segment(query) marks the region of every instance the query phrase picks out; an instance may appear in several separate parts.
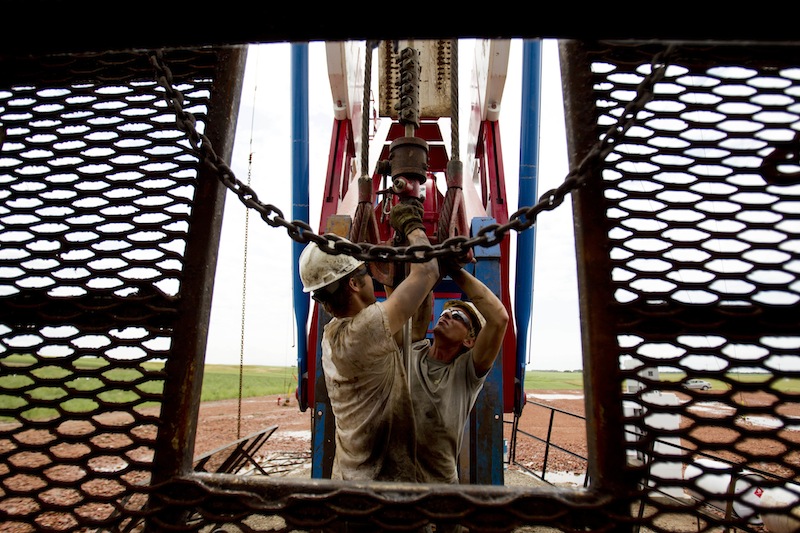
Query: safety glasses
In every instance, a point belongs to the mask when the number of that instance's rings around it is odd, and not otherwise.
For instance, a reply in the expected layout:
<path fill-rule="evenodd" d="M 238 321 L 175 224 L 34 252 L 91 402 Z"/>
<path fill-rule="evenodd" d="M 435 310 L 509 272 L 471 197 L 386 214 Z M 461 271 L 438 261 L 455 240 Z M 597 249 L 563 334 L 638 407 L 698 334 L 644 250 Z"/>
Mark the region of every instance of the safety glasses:
<path fill-rule="evenodd" d="M 470 319 L 465 312 L 454 308 L 448 308 L 441 313 L 443 316 L 446 315 L 460 322 L 468 329 L 472 330 L 472 324 Z"/>

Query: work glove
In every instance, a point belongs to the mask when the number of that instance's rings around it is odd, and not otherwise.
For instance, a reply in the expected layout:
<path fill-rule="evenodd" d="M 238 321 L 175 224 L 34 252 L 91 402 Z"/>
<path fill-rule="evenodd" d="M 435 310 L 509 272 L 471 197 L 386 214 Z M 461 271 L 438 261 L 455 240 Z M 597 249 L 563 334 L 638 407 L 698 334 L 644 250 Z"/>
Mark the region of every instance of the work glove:
<path fill-rule="evenodd" d="M 440 275 L 439 281 L 440 280 L 447 276 L 455 277 L 456 274 L 468 264 L 476 262 L 474 259 L 470 259 L 467 253 L 466 255 L 457 257 L 455 256 L 446 256 L 438 258 L 438 262 Z"/>
<path fill-rule="evenodd" d="M 417 229 L 424 229 L 424 225 L 422 221 L 424 210 L 421 202 L 418 198 L 410 197 L 402 200 L 392 207 L 390 215 L 390 222 L 392 226 L 396 231 L 396 240 L 403 241 L 409 233 Z"/>
<path fill-rule="evenodd" d="M 438 258 L 439 269 L 442 276 L 446 275 L 450 275 L 456 272 L 462 268 L 466 263 L 466 261 L 458 261 L 455 257 L 451 256 L 447 256 Z"/>

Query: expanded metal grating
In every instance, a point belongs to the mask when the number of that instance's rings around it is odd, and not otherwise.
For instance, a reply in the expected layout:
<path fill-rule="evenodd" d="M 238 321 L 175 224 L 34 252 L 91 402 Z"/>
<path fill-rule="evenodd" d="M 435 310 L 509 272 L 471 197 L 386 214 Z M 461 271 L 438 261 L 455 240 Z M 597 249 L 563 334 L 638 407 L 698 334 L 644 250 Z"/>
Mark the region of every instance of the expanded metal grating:
<path fill-rule="evenodd" d="M 746 522 L 757 523 L 760 492 L 773 486 L 798 491 L 800 427 L 797 420 L 798 392 L 786 387 L 800 376 L 800 73 L 796 47 L 684 45 L 572 44 L 561 45 L 574 163 L 604 139 L 612 138 L 586 184 L 575 196 L 582 304 L 597 430 L 626 428 L 627 458 L 617 458 L 633 479 L 645 479 L 663 493 L 682 494 L 685 487 L 695 498 L 727 509 L 730 502 Z M 637 87 L 660 69 L 664 72 L 635 111 L 624 109 L 642 94 Z M 621 413 L 601 413 L 602 397 L 620 399 Z M 684 388 L 690 378 L 713 382 L 713 390 Z M 730 480 L 745 477 L 752 482 L 736 484 L 729 496 L 725 476 Z M 609 128 L 617 124 L 629 126 L 623 135 Z M 767 403 L 756 401 L 756 392 L 768 392 Z M 670 372 L 682 379 L 671 381 L 661 379 Z"/>
<path fill-rule="evenodd" d="M 165 406 L 180 407 L 182 402 L 165 398 L 166 394 L 178 395 L 180 375 L 191 377 L 192 357 L 174 355 L 174 350 L 188 350 L 194 343 L 178 328 L 199 325 L 193 336 L 203 343 L 201 317 L 191 306 L 203 299 L 186 294 L 183 284 L 197 285 L 203 271 L 190 262 L 207 253 L 215 254 L 213 234 L 197 213 L 209 220 L 220 188 L 215 176 L 206 186 L 198 186 L 200 163 L 168 107 L 148 53 L 111 53 L 71 57 L 60 56 L 6 65 L 0 78 L 0 123 L 3 133 L 0 161 L 0 400 L 0 529 L 25 532 L 29 527 L 71 530 L 88 525 L 112 529 L 141 513 L 156 462 L 157 439 L 165 424 L 160 412 Z M 231 99 L 219 60 L 230 60 L 230 68 L 242 68 L 231 51 L 175 51 L 167 55 L 175 84 L 184 96 L 183 106 L 194 114 L 200 132 L 208 125 L 212 99 L 224 114 L 209 135 L 230 121 Z M 191 418 L 190 409 L 174 411 Z"/>
<path fill-rule="evenodd" d="M 796 394 L 784 386 L 797 378 L 800 215 L 796 132 L 800 124 L 798 47 L 673 43 L 569 43 L 561 48 L 572 169 L 581 169 L 574 199 L 584 338 L 590 480 L 588 489 L 347 483 L 192 471 L 194 436 L 223 193 L 215 168 L 201 159 L 166 101 L 163 86 L 148 51 L 5 60 L 0 71 L 0 181 L 0 478 L 0 526 L 4 531 L 177 530 L 286 531 L 342 528 L 344 521 L 363 521 L 372 529 L 412 530 L 431 520 L 462 523 L 474 531 L 529 531 L 537 524 L 566 531 L 646 528 L 664 532 L 668 516 L 697 517 L 695 532 L 725 525 L 753 531 L 760 510 L 744 492 L 713 491 L 703 481 L 703 471 L 749 480 L 763 490 L 788 486 L 798 475 Z M 167 50 L 163 57 L 182 102 L 222 159 L 229 159 L 245 54 L 239 49 Z M 684 390 L 682 382 L 660 379 L 670 373 L 714 381 L 712 391 Z M 765 405 L 753 403 L 754 393 L 767 391 L 772 399 Z M 625 125 L 611 143 L 606 136 L 617 121 Z M 652 96 L 639 85 L 653 79 Z"/>

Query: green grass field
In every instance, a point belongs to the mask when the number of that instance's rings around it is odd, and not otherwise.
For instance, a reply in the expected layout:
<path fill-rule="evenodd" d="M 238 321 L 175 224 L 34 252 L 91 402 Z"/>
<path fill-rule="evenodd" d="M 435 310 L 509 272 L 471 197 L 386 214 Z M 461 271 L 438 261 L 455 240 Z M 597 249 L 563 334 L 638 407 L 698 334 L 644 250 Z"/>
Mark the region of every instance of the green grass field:
<path fill-rule="evenodd" d="M 282 394 L 293 394 L 296 387 L 296 368 L 283 367 L 244 366 L 243 371 L 243 386 L 242 397 Z M 234 365 L 206 365 L 201 401 L 208 401 L 226 399 L 238 397 L 239 377 L 239 367 Z M 583 377 L 582 372 L 527 371 L 525 379 L 526 390 L 579 390 L 583 388 Z"/>
<path fill-rule="evenodd" d="M 71 412 L 90 412 L 98 408 L 96 398 L 111 404 L 130 405 L 153 404 L 148 398 L 158 398 L 163 388 L 163 366 L 156 363 L 145 363 L 140 367 L 134 363 L 130 368 L 104 368 L 105 362 L 95 358 L 84 358 L 71 363 L 74 372 L 56 365 L 44 366 L 29 356 L 12 355 L 0 358 L 0 409 L 22 410 L 27 418 L 39 419 L 57 415 L 56 409 L 42 408 L 24 411 L 29 399 L 45 400 Z M 297 385 L 296 367 L 258 366 L 217 365 L 205 365 L 201 398 L 201 402 L 231 399 L 242 398 L 272 395 L 293 396 Z M 525 390 L 583 390 L 583 374 L 579 371 L 527 371 L 525 378 Z M 800 379 L 784 379 L 770 386 L 785 392 L 800 392 Z M 745 382 L 763 382 L 770 378 L 770 374 L 733 374 L 730 379 Z M 685 376 L 681 373 L 661 373 L 662 381 L 678 381 Z M 727 384 L 721 380 L 708 379 L 716 390 L 728 388 Z M 97 395 L 92 391 L 105 389 Z"/>
<path fill-rule="evenodd" d="M 292 367 L 244 366 L 242 370 L 242 398 L 277 394 L 293 396 L 297 383 L 297 369 Z M 201 401 L 211 401 L 238 398 L 240 369 L 235 365 L 206 365 L 204 374 Z"/>
<path fill-rule="evenodd" d="M 116 368 L 105 370 L 101 359 L 86 358 L 73 362 L 74 372 L 55 365 L 41 367 L 32 357 L 13 355 L 1 359 L 0 387 L 7 393 L 0 393 L 0 409 L 24 409 L 27 397 L 59 403 L 62 408 L 72 412 L 90 412 L 98 408 L 97 402 L 90 398 L 96 389 L 105 388 L 98 396 L 105 402 L 123 405 L 133 404 L 156 405 L 146 400 L 149 395 L 158 396 L 163 388 L 162 376 L 163 364 L 143 363 L 144 372 L 135 365 L 131 368 Z M 297 386 L 296 369 L 292 367 L 262 366 L 206 365 L 202 385 L 201 402 L 234 399 L 240 397 L 245 398 L 272 395 L 284 395 L 293 397 Z M 526 373 L 526 389 L 582 389 L 582 372 L 554 372 L 532 371 Z M 55 409 L 38 408 L 25 411 L 25 416 L 35 420 L 58 415 Z M 128 384 L 135 381 L 134 393 L 129 385 L 114 387 L 113 383 Z"/>

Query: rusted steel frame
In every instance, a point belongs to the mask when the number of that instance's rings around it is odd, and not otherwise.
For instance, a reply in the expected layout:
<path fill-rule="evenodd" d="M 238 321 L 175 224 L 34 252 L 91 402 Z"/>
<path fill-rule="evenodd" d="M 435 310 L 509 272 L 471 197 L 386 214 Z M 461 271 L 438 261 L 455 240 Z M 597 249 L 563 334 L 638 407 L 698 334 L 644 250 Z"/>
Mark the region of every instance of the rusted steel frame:
<path fill-rule="evenodd" d="M 636 492 L 638 480 L 627 468 L 618 342 L 616 336 L 619 313 L 611 282 L 611 264 L 609 253 L 608 225 L 600 167 L 592 169 L 593 174 L 585 185 L 572 193 L 582 338 L 585 402 L 589 467 L 593 488 L 616 497 L 622 497 Z M 560 58 L 562 74 L 569 163 L 571 168 L 577 168 L 599 139 L 592 74 L 584 42 L 565 41 L 560 44 Z M 617 505 L 616 513 L 625 514 L 624 505 Z"/>
<path fill-rule="evenodd" d="M 446 523 L 461 523 L 474 531 L 509 531 L 522 525 L 547 525 L 565 530 L 579 530 L 609 522 L 604 508 L 609 502 L 608 496 L 589 492 L 553 487 L 427 484 L 378 482 L 335 481 L 324 479 L 277 478 L 271 477 L 197 473 L 173 481 L 159 488 L 165 496 L 164 502 L 174 510 L 197 516 L 218 516 L 220 510 L 237 522 L 244 520 L 250 514 L 279 515 L 293 528 L 302 529 L 329 528 L 353 519 L 377 523 L 390 520 L 391 529 L 398 531 L 411 530 L 428 520 Z"/>
<path fill-rule="evenodd" d="M 797 334 L 800 314 L 800 304 L 780 306 L 772 306 L 768 304 L 757 304 L 747 307 L 734 307 L 726 308 L 719 306 L 689 306 L 667 301 L 656 309 L 642 302 L 631 302 L 620 306 L 619 317 L 621 326 L 646 333 L 649 339 L 672 340 L 679 334 L 704 334 L 709 331 L 724 332 L 726 337 L 730 341 L 753 342 L 766 335 L 781 335 L 792 336 Z"/>
<path fill-rule="evenodd" d="M 176 322 L 170 356 L 165 367 L 167 377 L 165 381 L 162 410 L 162 424 L 155 447 L 152 482 L 156 484 L 191 471 L 200 400 L 207 337 L 224 203 L 225 188 L 214 171 L 200 162 L 183 267 L 184 271 L 180 292 L 179 317 Z M 231 160 L 247 48 L 227 48 L 218 50 L 218 61 L 208 113 L 208 121 L 205 134 L 217 154 L 225 161 Z"/>

